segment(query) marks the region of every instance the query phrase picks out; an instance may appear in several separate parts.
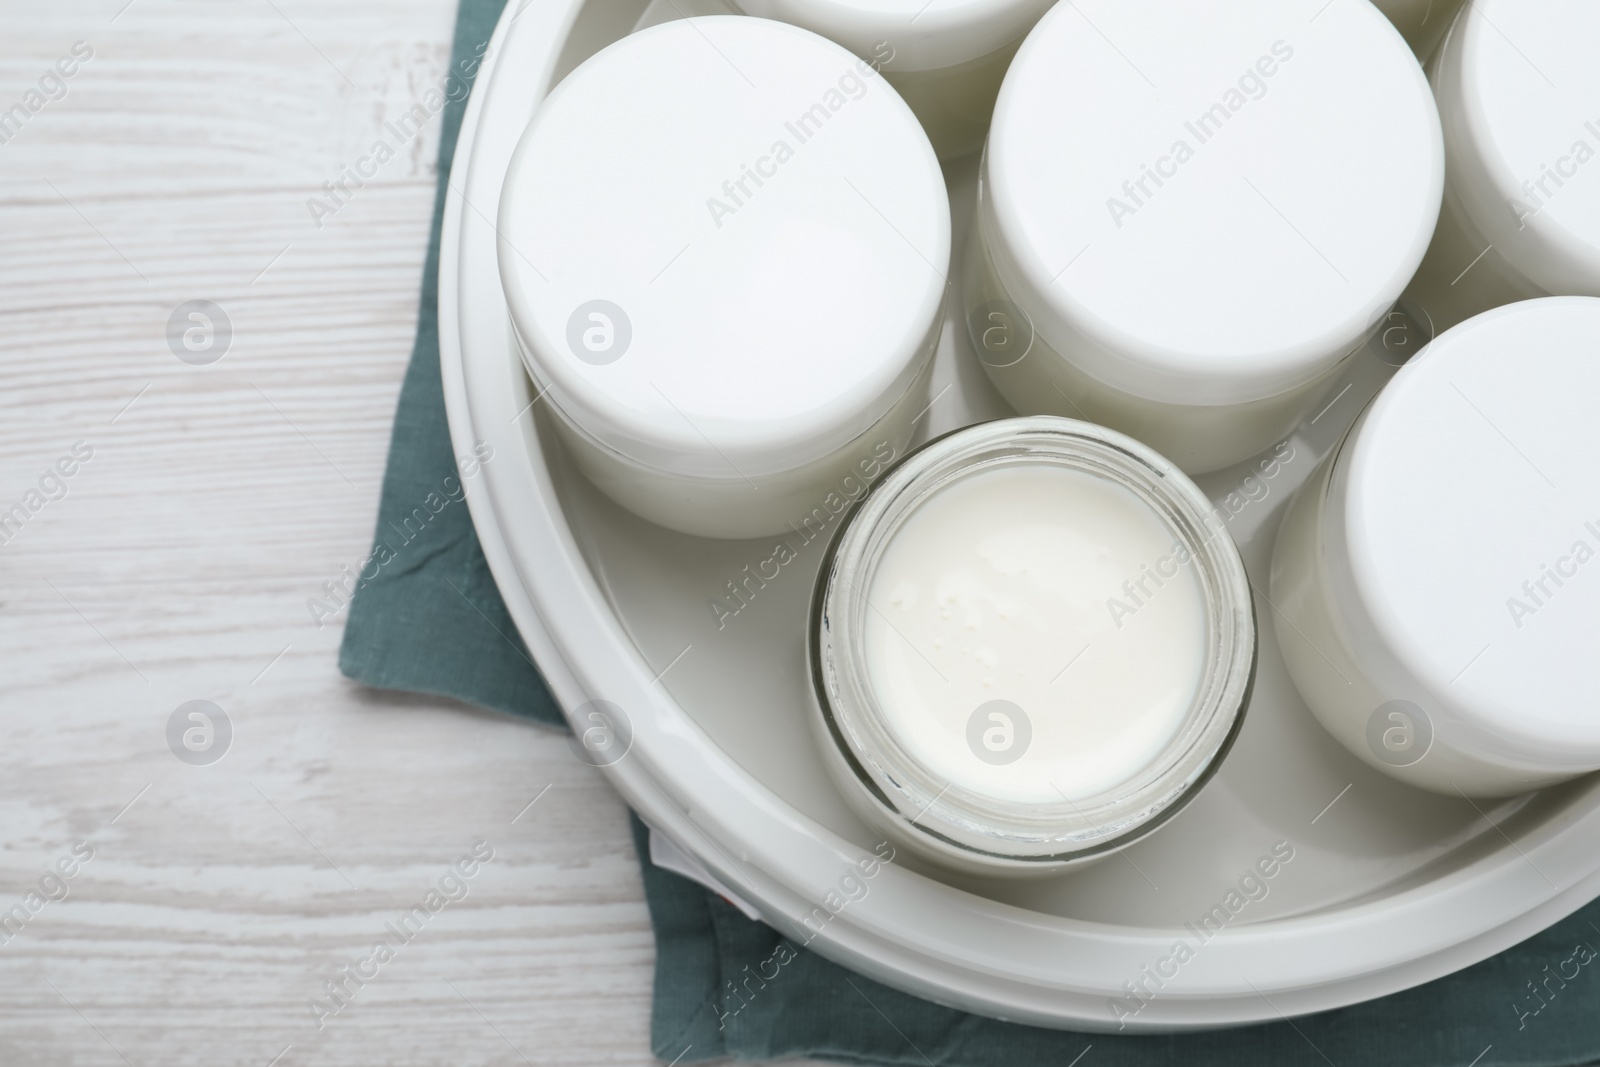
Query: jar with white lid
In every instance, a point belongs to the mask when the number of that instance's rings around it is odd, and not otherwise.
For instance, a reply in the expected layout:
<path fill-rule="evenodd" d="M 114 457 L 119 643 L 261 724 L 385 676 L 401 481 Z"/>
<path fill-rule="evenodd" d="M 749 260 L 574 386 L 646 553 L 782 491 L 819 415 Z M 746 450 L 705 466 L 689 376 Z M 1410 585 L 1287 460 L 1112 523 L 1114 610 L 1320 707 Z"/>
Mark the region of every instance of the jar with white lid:
<path fill-rule="evenodd" d="M 1514 301 L 1554 295 L 1600 295 L 1600 65 L 1592 54 L 1600 38 L 1600 5 L 1583 0 L 1476 0 L 1462 11 L 1429 68 L 1442 120 L 1447 163 L 1444 202 L 1437 234 L 1407 298 L 1426 312 L 1439 332 L 1481 312 Z"/>
<path fill-rule="evenodd" d="M 514 334 L 537 393 L 578 467 L 617 503 L 660 525 L 705 537 L 746 538 L 781 531 L 884 456 L 903 454 L 926 403 L 931 358 L 941 327 L 950 239 L 949 206 L 938 162 L 914 115 L 874 69 L 839 46 L 799 27 L 742 15 L 679 20 L 641 31 L 606 48 L 573 71 L 538 108 L 508 167 L 499 212 L 499 264 Z"/>
<path fill-rule="evenodd" d="M 879 69 L 920 118 L 941 158 L 955 158 L 981 148 L 998 89 L 1021 40 L 1054 0 L 731 0 L 745 13 L 796 23 L 834 40 Z"/>
<path fill-rule="evenodd" d="M 1256 634 L 1251 592 L 1237 549 L 1201 491 L 1163 457 L 1120 433 L 1077 421 L 1046 416 L 999 420 L 952 432 L 920 448 L 884 476 L 841 525 L 823 563 L 809 621 L 809 658 L 815 701 L 812 721 L 825 762 L 847 800 L 887 838 L 945 866 L 971 872 L 1006 875 L 1045 874 L 1112 853 L 1143 837 L 1183 808 L 1216 770 L 1239 728 L 1255 674 Z"/>
<path fill-rule="evenodd" d="M 1422 70 L 1395 28 L 1369 3 L 1305 6 L 1258 0 L 1209 5 L 1177 0 L 1084 0 L 1052 9 L 1022 45 L 1000 93 L 982 167 L 975 233 L 966 252 L 963 299 L 970 338 L 988 376 L 1018 412 L 1063 415 L 1108 425 L 1146 442 L 1190 473 L 1220 469 L 1277 443 L 1305 415 L 1338 369 L 1381 325 L 1422 258 L 1436 221 L 1443 180 L 1443 155 L 1436 110 Z"/>
<path fill-rule="evenodd" d="M 1409 784 L 1450 795 L 1516 795 L 1600 768 L 1600 475 L 1594 461 L 1600 442 L 1593 411 L 1600 389 L 1600 298 L 1557 297 L 1512 304 L 1483 314 L 1444 333 L 1394 377 L 1289 507 L 1275 548 L 1271 584 L 1280 647 L 1299 691 L 1325 729 L 1369 765 Z"/>

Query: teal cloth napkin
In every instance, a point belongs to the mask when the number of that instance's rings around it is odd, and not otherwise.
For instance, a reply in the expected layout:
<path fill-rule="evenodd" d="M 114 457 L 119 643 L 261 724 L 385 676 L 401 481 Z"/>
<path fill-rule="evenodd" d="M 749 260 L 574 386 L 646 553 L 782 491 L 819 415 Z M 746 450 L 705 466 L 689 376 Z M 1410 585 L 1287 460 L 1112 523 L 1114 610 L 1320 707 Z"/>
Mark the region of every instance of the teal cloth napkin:
<path fill-rule="evenodd" d="M 946 1008 L 883 986 L 820 958 L 760 922 L 751 921 L 714 893 L 649 863 L 643 825 L 632 820 L 657 947 L 651 1046 L 659 1058 L 680 1063 L 730 1057 L 747 1060 L 808 1056 L 852 1063 L 950 1067 L 1050 1064 L 1068 1067 L 1566 1067 L 1600 1061 L 1599 902 L 1486 962 L 1416 989 L 1339 1011 L 1247 1028 L 1156 1037 L 1060 1032 L 1004 1023 Z M 447 431 L 439 368 L 437 301 L 439 214 L 464 106 L 464 93 L 452 93 L 443 117 L 439 189 L 423 284 L 417 341 L 399 399 L 371 561 L 361 569 L 343 641 L 339 667 L 351 678 L 370 686 L 444 695 L 559 728 L 565 723 L 512 624 L 484 560 L 464 501 Z M 451 71 L 463 80 L 506 0 L 460 0 Z"/>

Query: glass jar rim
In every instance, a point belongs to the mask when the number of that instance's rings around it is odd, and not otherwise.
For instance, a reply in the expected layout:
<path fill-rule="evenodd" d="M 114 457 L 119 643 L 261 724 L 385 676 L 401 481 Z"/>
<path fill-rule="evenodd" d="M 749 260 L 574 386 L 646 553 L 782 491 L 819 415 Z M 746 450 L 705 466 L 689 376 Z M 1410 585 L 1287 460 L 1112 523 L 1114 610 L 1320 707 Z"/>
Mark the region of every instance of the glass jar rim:
<path fill-rule="evenodd" d="M 842 761 L 901 834 L 934 850 L 1005 863 L 1057 863 L 1123 847 L 1180 810 L 1214 772 L 1238 731 L 1253 683 L 1256 657 L 1256 627 L 1251 589 L 1236 547 L 1204 494 L 1181 471 L 1147 446 L 1108 428 L 1053 415 L 997 420 L 953 431 L 912 451 L 884 475 L 841 522 L 822 563 L 808 624 L 808 658 L 819 711 Z M 1046 463 L 1090 473 L 1129 490 L 1158 515 L 1192 556 L 1206 613 L 1206 649 L 1197 691 L 1174 736 L 1153 760 L 1124 782 L 1075 801 L 1063 795 L 1061 803 L 1027 804 L 1001 799 L 940 778 L 907 751 L 888 726 L 870 682 L 861 634 L 873 572 L 899 528 L 933 493 L 982 471 L 1028 463 Z"/>

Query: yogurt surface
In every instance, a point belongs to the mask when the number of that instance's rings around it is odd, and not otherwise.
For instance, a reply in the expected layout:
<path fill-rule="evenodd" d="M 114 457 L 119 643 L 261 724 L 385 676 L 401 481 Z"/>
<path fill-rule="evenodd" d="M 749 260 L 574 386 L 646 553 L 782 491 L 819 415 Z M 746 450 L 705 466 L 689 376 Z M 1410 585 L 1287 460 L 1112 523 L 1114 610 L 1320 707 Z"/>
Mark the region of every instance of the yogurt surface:
<path fill-rule="evenodd" d="M 1206 602 L 1189 553 L 1167 521 L 1130 490 L 1090 473 L 1047 463 L 1023 462 L 980 470 L 939 489 L 910 514 L 889 541 L 869 584 L 864 637 L 869 680 L 889 729 L 909 755 L 941 779 L 1001 800 L 1032 804 L 1060 803 L 1104 792 L 1148 766 L 1177 732 L 1200 686 L 1207 646 Z"/>

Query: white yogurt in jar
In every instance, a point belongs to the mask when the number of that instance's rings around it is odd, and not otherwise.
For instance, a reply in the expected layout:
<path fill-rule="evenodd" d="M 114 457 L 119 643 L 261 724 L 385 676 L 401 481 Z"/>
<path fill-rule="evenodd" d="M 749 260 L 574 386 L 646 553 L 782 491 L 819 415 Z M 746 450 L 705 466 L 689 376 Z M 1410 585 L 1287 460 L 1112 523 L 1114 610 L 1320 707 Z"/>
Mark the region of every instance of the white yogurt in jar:
<path fill-rule="evenodd" d="M 1236 548 L 1200 490 L 1168 461 L 1124 434 L 1073 420 L 1035 416 L 979 424 L 939 438 L 909 456 L 866 495 L 830 545 L 812 611 L 808 649 L 816 699 L 813 722 L 824 761 L 847 800 L 887 837 L 937 862 L 974 872 L 1019 876 L 1058 870 L 1126 847 L 1183 808 L 1217 767 L 1241 720 L 1254 671 L 1256 644 L 1251 593 Z"/>
<path fill-rule="evenodd" d="M 1116 786 L 1147 765 L 1176 732 L 1196 694 L 1206 647 L 1206 612 L 1188 552 L 1158 514 L 1126 488 L 1082 471 L 1040 464 L 982 471 L 941 489 L 902 524 L 885 548 L 870 588 L 864 654 L 889 727 L 910 754 L 941 777 L 1010 801 L 1032 803 L 1077 799 Z"/>

